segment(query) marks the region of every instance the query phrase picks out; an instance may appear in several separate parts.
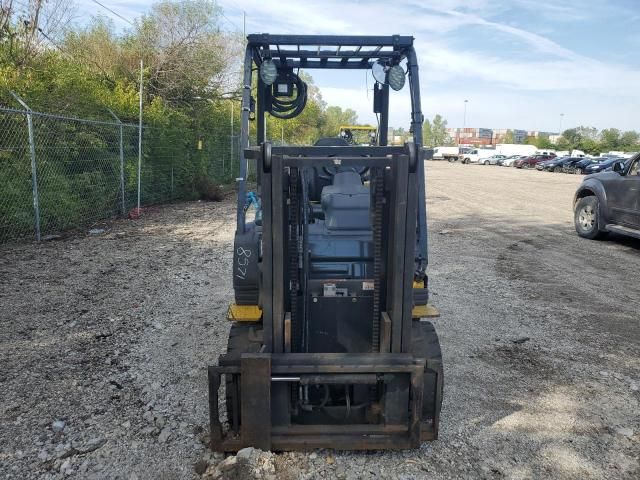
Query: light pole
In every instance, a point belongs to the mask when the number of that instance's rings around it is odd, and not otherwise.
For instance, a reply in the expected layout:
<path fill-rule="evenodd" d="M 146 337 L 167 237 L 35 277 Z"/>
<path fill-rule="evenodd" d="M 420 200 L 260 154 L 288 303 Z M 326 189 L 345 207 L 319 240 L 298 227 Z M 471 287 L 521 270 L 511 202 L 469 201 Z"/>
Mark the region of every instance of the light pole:
<path fill-rule="evenodd" d="M 562 135 L 562 125 L 564 113 L 560 113 L 560 117 L 559 130 L 559 135 Z"/>
<path fill-rule="evenodd" d="M 464 108 L 463 125 L 463 129 L 466 128 L 466 121 L 467 105 L 468 101 L 466 98 L 464 101 Z"/>

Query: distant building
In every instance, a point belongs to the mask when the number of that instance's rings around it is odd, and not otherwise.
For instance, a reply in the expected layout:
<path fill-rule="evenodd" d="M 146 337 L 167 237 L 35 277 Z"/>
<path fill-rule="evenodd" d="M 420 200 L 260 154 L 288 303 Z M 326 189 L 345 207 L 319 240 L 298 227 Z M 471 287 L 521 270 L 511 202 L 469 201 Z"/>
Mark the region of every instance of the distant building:
<path fill-rule="evenodd" d="M 491 145 L 493 138 L 493 130 L 485 128 L 473 128 L 469 127 L 467 128 L 448 128 L 447 131 L 448 135 L 458 144 L 475 145 Z"/>
<path fill-rule="evenodd" d="M 548 137 L 554 144 L 555 142 L 550 138 L 554 136 L 560 136 L 551 132 L 531 131 L 516 129 L 495 129 L 483 128 L 468 127 L 464 128 L 448 128 L 446 133 L 458 144 L 464 145 L 485 146 L 508 143 L 504 141 L 510 131 L 513 135 L 513 143 L 523 143 L 528 139 L 536 139 L 542 137 Z"/>
<path fill-rule="evenodd" d="M 510 143 L 524 143 L 527 137 L 527 131 L 523 130 L 515 129 L 493 129 L 493 144 L 508 143 L 504 141 L 508 133 L 511 132 L 513 135 L 513 141 Z"/>

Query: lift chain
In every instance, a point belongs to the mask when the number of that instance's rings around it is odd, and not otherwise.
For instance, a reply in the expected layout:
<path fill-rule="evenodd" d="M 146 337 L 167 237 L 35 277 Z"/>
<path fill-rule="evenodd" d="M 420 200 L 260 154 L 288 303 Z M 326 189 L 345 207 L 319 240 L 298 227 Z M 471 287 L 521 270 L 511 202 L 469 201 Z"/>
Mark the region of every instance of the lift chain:
<path fill-rule="evenodd" d="M 289 263 L 290 297 L 291 327 L 291 351 L 294 352 L 300 351 L 301 327 L 298 315 L 298 294 L 300 285 L 299 278 L 299 238 L 300 216 L 300 208 L 298 187 L 299 179 L 299 173 L 297 168 L 290 168 L 289 189 L 289 242 L 288 249 Z"/>
<path fill-rule="evenodd" d="M 374 261 L 373 262 L 374 278 L 372 332 L 372 352 L 378 352 L 380 340 L 380 313 L 382 278 L 382 247 L 384 195 L 384 170 L 376 167 L 374 175 L 374 214 L 372 230 L 373 230 L 373 245 Z"/>

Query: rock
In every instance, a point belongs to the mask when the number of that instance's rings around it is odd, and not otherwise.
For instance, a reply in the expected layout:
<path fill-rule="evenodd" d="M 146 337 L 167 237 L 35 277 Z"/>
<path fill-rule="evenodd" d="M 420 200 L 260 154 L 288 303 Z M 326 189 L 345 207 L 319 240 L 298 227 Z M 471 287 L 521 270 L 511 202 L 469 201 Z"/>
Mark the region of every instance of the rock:
<path fill-rule="evenodd" d="M 121 425 L 123 428 L 128 429 L 131 427 L 131 422 L 127 420 L 128 421 L 123 422 Z"/>
<path fill-rule="evenodd" d="M 328 455 L 326 458 L 326 463 L 330 465 L 331 465 L 335 463 L 335 460 L 333 456 L 332 455 Z"/>
<path fill-rule="evenodd" d="M 73 470 L 70 459 L 67 459 L 61 464 L 60 469 L 60 473 L 64 474 L 65 475 L 70 475 L 73 471 Z"/>
<path fill-rule="evenodd" d="M 158 428 L 162 429 L 165 425 L 165 419 L 161 415 L 157 415 L 155 418 L 155 423 Z"/>
<path fill-rule="evenodd" d="M 89 465 L 89 461 L 87 460 L 85 460 L 80 466 L 78 470 L 79 473 L 83 474 L 87 472 Z"/>
<path fill-rule="evenodd" d="M 37 458 L 43 462 L 46 462 L 49 456 L 47 451 L 46 449 L 42 449 L 38 454 Z"/>
<path fill-rule="evenodd" d="M 316 452 L 312 452 L 309 456 L 310 461 L 311 460 L 313 460 L 317 459 L 317 455 L 318 456 Z"/>
<path fill-rule="evenodd" d="M 52 428 L 53 432 L 57 433 L 63 431 L 66 425 L 67 424 L 63 421 L 61 420 L 57 420 L 52 423 Z"/>
<path fill-rule="evenodd" d="M 87 442 L 81 445 L 74 448 L 78 454 L 84 454 L 89 453 L 98 449 L 105 445 L 107 442 L 106 438 L 94 437 Z"/>
<path fill-rule="evenodd" d="M 526 342 L 530 340 L 530 337 L 521 337 L 512 341 L 514 342 L 512 343 L 517 344 L 521 344 Z"/>
<path fill-rule="evenodd" d="M 51 234 L 49 235 L 44 235 L 46 236 L 42 237 L 42 241 L 51 241 L 58 240 L 62 238 L 60 235 Z"/>
<path fill-rule="evenodd" d="M 632 437 L 634 433 L 632 429 L 627 427 L 617 427 L 613 430 L 618 434 L 628 438 Z"/>
<path fill-rule="evenodd" d="M 154 423 L 154 415 L 152 411 L 150 409 L 143 414 L 143 419 L 150 423 Z"/>
<path fill-rule="evenodd" d="M 169 427 L 165 427 L 160 433 L 160 435 L 158 437 L 158 442 L 163 443 L 165 443 L 167 441 L 171 434 Z"/>
<path fill-rule="evenodd" d="M 248 463 L 256 451 L 257 450 L 252 447 L 247 447 L 238 451 L 236 455 L 237 461 L 241 462 L 242 463 Z"/>
<path fill-rule="evenodd" d="M 198 475 L 203 475 L 206 471 L 209 465 L 207 461 L 202 459 L 195 463 L 194 470 Z"/>
<path fill-rule="evenodd" d="M 218 468 L 223 472 L 227 472 L 235 468 L 237 464 L 237 460 L 236 456 L 230 456 L 228 457 L 218 464 Z"/>
<path fill-rule="evenodd" d="M 105 231 L 105 229 L 97 228 L 95 228 L 88 231 L 89 235 L 99 235 L 104 233 Z"/>

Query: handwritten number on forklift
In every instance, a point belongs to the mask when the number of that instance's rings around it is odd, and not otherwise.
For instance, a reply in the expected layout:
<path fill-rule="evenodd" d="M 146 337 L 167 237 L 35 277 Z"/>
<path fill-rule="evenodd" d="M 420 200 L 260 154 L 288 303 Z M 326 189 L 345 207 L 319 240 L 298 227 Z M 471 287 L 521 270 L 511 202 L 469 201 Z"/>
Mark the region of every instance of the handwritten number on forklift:
<path fill-rule="evenodd" d="M 246 249 L 242 247 L 238 247 L 236 251 L 237 257 L 237 262 L 238 266 L 236 276 L 239 278 L 244 280 L 246 278 L 247 268 L 252 252 L 250 249 Z"/>

